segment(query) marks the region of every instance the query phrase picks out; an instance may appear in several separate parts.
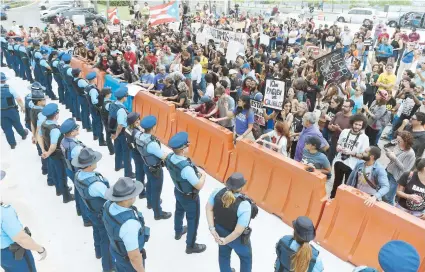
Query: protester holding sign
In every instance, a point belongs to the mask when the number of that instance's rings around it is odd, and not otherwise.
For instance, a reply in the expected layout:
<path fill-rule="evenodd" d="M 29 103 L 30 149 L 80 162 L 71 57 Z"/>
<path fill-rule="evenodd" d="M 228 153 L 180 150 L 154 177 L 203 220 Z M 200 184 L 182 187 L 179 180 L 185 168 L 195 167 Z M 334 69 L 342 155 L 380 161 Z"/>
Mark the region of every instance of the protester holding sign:
<path fill-rule="evenodd" d="M 287 157 L 288 155 L 287 151 L 290 144 L 290 126 L 286 123 L 281 121 L 277 121 L 273 130 L 260 136 L 256 141 L 257 143 L 261 143 L 265 146 Z"/>

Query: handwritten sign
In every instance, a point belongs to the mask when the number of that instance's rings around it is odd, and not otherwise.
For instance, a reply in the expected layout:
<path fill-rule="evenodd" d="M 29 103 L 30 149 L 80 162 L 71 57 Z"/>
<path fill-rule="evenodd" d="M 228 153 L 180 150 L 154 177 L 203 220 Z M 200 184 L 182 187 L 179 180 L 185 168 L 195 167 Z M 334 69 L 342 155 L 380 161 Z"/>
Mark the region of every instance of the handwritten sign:
<path fill-rule="evenodd" d="M 271 79 L 267 79 L 266 81 L 266 85 L 264 99 L 264 106 L 270 108 L 282 110 L 283 108 L 283 103 L 286 91 L 285 90 L 285 82 Z"/>
<path fill-rule="evenodd" d="M 75 25 L 79 25 L 84 26 L 86 24 L 85 17 L 84 15 L 72 15 L 72 21 L 73 21 Z"/>
<path fill-rule="evenodd" d="M 262 102 L 256 101 L 252 99 L 250 100 L 251 106 L 252 111 L 253 109 L 254 115 L 254 122 L 258 124 L 259 125 L 264 126 L 265 124 L 265 119 L 263 114 L 264 110 L 263 105 L 262 107 Z"/>
<path fill-rule="evenodd" d="M 268 35 L 262 34 L 260 36 L 260 44 L 264 44 L 264 45 L 268 46 L 270 42 L 270 37 Z"/>
<path fill-rule="evenodd" d="M 317 71 L 323 75 L 324 79 L 328 82 L 334 82 L 339 83 L 343 82 L 346 77 L 352 78 L 352 74 L 346 66 L 342 49 L 339 49 L 317 59 L 315 62 L 317 66 Z"/>
<path fill-rule="evenodd" d="M 228 31 L 210 27 L 208 26 L 204 26 L 204 31 L 206 35 L 211 36 L 213 40 L 217 43 L 221 43 L 219 42 L 224 41 L 228 42 L 232 40 L 237 41 L 241 43 L 245 46 L 247 45 L 247 38 L 245 33 L 236 32 Z"/>

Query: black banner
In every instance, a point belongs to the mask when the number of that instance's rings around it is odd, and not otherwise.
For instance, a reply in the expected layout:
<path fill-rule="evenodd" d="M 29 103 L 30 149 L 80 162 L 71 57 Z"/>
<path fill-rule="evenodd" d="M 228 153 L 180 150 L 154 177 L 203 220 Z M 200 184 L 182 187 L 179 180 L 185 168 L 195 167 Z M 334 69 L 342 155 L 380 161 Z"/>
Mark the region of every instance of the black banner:
<path fill-rule="evenodd" d="M 324 79 L 328 82 L 332 82 L 339 83 L 343 82 L 347 78 L 352 78 L 352 75 L 346 65 L 344 57 L 343 49 L 339 49 L 332 52 L 315 60 L 317 71 L 324 76 Z"/>

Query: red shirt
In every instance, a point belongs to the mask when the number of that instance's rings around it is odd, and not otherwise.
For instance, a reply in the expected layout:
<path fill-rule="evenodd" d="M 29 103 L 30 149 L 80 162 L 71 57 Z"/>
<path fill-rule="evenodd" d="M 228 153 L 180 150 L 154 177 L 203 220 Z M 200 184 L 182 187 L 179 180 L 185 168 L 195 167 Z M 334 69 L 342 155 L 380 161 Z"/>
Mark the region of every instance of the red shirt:
<path fill-rule="evenodd" d="M 149 54 L 148 56 L 146 56 L 147 61 L 154 66 L 154 69 L 156 69 L 157 57 L 154 55 L 150 56 Z"/>
<path fill-rule="evenodd" d="M 419 41 L 420 37 L 419 33 L 413 32 L 409 34 L 408 37 L 410 42 L 414 42 Z"/>
<path fill-rule="evenodd" d="M 137 62 L 136 55 L 135 53 L 131 51 L 128 51 L 124 53 L 124 59 L 129 63 L 130 67 L 134 70 L 134 66 Z"/>

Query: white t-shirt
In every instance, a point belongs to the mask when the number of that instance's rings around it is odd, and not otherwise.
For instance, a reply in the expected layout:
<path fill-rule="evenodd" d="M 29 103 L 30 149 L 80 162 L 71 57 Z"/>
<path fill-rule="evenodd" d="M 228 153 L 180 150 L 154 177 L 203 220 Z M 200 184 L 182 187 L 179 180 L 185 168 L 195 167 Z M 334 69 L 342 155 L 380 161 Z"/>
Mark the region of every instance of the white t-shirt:
<path fill-rule="evenodd" d="M 287 139 L 285 136 L 281 136 L 277 135 L 276 131 L 274 129 L 266 134 L 269 137 L 269 141 L 275 144 L 279 147 L 278 150 L 277 150 L 273 148 L 271 149 L 282 154 L 286 157 L 287 157 Z M 267 146 L 267 141 L 265 140 L 263 144 L 265 146 Z"/>
<path fill-rule="evenodd" d="M 288 37 L 289 37 L 288 44 L 294 44 L 296 42 L 298 34 L 298 31 L 296 30 L 292 30 L 291 32 L 290 30 Z"/>
<path fill-rule="evenodd" d="M 337 145 L 341 146 L 357 154 L 362 153 L 369 147 L 369 139 L 366 134 L 362 133 L 357 137 L 357 134 L 352 134 L 350 129 L 344 129 L 341 133 L 338 140 Z M 341 158 L 341 152 L 339 152 L 335 158 L 333 162 L 341 161 L 352 169 L 354 169 L 355 165 L 359 162 L 358 158 L 351 156 L 343 161 Z M 356 139 L 357 138 L 357 142 Z"/>
<path fill-rule="evenodd" d="M 214 99 L 214 85 L 212 84 L 208 84 L 206 88 L 206 90 L 205 95 L 209 96 L 212 99 Z"/>

